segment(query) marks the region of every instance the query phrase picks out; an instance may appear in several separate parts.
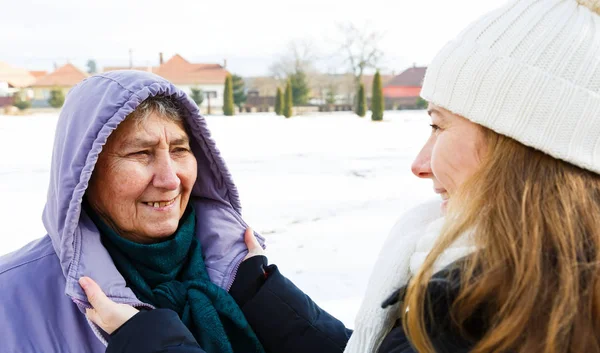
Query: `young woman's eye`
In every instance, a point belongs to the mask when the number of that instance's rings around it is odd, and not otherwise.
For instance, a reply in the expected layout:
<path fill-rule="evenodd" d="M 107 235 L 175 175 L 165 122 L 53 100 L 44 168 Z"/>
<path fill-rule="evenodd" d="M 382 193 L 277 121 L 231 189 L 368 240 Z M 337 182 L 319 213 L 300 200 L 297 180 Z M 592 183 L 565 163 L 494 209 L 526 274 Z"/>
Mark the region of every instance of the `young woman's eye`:
<path fill-rule="evenodd" d="M 434 124 L 430 124 L 430 126 L 433 132 L 435 132 L 439 130 L 441 128 L 438 125 Z"/>

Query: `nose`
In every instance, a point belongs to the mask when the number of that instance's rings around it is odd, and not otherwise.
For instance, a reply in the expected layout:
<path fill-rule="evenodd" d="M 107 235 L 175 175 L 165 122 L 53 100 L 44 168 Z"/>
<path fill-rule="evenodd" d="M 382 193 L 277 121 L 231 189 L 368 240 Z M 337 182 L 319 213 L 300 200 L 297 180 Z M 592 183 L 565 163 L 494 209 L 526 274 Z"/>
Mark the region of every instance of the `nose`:
<path fill-rule="evenodd" d="M 167 151 L 166 155 L 159 156 L 156 160 L 154 177 L 153 180 L 153 186 L 163 189 L 170 190 L 174 190 L 178 188 L 181 182 L 177 174 L 177 172 L 173 162 L 170 157 L 168 151 Z"/>
<path fill-rule="evenodd" d="M 420 178 L 433 178 L 433 173 L 431 167 L 431 155 L 433 144 L 430 138 L 416 157 L 411 166 L 412 173 L 416 176 Z"/>

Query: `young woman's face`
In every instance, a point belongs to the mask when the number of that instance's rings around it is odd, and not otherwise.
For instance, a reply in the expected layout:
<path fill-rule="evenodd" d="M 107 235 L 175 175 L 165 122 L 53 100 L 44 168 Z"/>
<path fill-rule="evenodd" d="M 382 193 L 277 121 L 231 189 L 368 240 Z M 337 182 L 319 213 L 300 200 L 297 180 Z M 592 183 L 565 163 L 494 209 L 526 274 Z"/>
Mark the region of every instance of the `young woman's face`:
<path fill-rule="evenodd" d="M 431 179 L 433 183 L 434 191 L 441 196 L 443 201 L 442 207 L 445 211 L 449 199 L 453 194 L 481 165 L 481 159 L 485 152 L 484 130 L 481 126 L 433 104 L 429 104 L 428 112 L 431 119 L 432 130 L 429 138 L 416 158 L 412 165 L 412 171 L 417 177 Z"/>

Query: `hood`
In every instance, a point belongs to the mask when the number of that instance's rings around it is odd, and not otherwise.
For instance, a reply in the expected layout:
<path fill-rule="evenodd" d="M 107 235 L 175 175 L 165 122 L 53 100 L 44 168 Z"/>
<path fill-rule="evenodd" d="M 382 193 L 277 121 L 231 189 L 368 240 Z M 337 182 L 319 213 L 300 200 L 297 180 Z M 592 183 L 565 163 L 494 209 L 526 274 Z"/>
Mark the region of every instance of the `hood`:
<path fill-rule="evenodd" d="M 114 265 L 108 253 L 101 244 L 99 231 L 82 209 L 82 200 L 98 157 L 108 137 L 127 116 L 146 98 L 159 95 L 175 96 L 185 112 L 184 118 L 189 129 L 192 150 L 198 162 L 198 175 L 190 200 L 197 209 L 197 235 L 202 244 L 208 272 L 212 281 L 226 289 L 230 286 L 238 266 L 247 251 L 242 237 L 247 224 L 242 219 L 238 193 L 231 176 L 210 135 L 205 119 L 200 115 L 198 107 L 185 93 L 163 78 L 150 73 L 124 70 L 106 73 L 87 78 L 70 91 L 60 114 L 55 135 L 47 200 L 43 214 L 43 223 L 51 239 L 67 281 L 65 292 L 77 302 L 88 303 L 77 281 L 83 275 L 89 276 L 97 281 L 110 298 L 116 301 L 134 304 L 139 303 Z"/>

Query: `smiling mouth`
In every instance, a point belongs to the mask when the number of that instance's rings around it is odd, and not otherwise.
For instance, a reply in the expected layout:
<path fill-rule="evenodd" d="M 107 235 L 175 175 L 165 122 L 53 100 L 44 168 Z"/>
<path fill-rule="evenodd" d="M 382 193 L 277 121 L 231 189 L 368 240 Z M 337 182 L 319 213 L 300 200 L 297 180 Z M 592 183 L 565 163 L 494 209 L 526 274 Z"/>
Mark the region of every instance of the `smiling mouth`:
<path fill-rule="evenodd" d="M 440 196 L 443 201 L 447 201 L 449 199 L 449 195 L 447 191 L 442 189 L 434 189 L 434 191 L 435 193 L 440 195 Z"/>
<path fill-rule="evenodd" d="M 177 198 L 178 197 L 174 198 L 174 199 L 166 201 L 160 201 L 146 202 L 142 202 L 145 204 L 154 208 L 161 208 L 166 207 L 173 204 Z"/>

